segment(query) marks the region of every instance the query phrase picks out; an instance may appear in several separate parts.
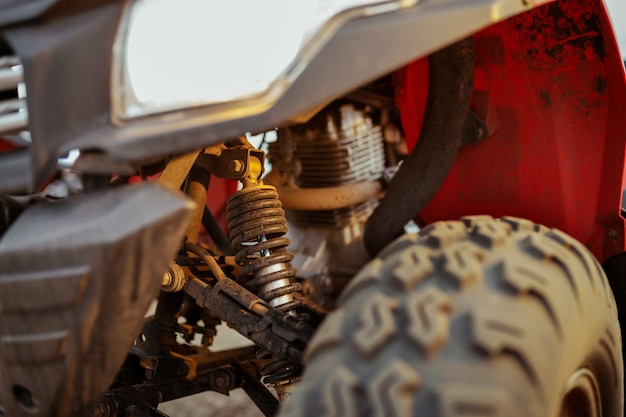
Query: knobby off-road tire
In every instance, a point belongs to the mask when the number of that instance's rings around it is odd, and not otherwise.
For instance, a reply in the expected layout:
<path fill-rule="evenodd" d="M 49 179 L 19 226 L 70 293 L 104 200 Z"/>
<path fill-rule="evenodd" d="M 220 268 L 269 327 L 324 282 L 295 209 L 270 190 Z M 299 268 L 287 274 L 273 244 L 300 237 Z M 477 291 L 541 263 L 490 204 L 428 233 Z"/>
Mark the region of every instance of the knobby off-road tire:
<path fill-rule="evenodd" d="M 301 416 L 469 417 L 488 416 L 495 417 L 622 416 L 623 402 L 621 340 L 614 299 L 602 270 L 583 245 L 562 232 L 535 225 L 529 221 L 511 218 L 497 220 L 482 216 L 430 225 L 416 235 L 404 236 L 386 248 L 357 275 L 342 294 L 339 309 L 327 317 L 308 348 L 306 373 L 282 411 L 282 417 Z"/>

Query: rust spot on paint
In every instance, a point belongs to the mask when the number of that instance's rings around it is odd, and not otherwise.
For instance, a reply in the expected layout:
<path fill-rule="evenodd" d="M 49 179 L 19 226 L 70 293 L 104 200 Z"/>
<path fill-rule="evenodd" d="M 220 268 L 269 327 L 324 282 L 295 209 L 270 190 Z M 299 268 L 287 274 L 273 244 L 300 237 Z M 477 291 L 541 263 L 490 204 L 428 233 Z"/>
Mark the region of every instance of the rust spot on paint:
<path fill-rule="evenodd" d="M 605 94 L 605 93 L 607 89 L 607 81 L 605 77 L 599 75 L 594 78 L 593 83 L 594 90 L 600 94 Z"/>
<path fill-rule="evenodd" d="M 553 105 L 552 104 L 552 101 L 551 96 L 549 91 L 541 91 L 539 97 L 540 95 L 541 100 L 549 106 Z"/>

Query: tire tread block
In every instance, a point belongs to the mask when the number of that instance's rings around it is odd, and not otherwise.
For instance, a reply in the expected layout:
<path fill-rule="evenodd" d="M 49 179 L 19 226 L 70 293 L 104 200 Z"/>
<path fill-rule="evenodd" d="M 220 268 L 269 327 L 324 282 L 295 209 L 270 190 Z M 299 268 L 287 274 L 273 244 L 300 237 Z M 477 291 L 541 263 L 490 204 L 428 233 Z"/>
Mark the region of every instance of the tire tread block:
<path fill-rule="evenodd" d="M 403 251 L 401 255 L 391 259 L 392 269 L 392 277 L 394 281 L 400 285 L 403 290 L 409 290 L 417 285 L 435 270 L 435 266 L 430 258 L 430 251 L 424 247 L 414 246 Z"/>
<path fill-rule="evenodd" d="M 443 252 L 444 266 L 444 270 L 456 280 L 460 288 L 463 289 L 480 281 L 483 276 L 483 269 L 480 257 L 477 251 L 467 250 L 469 246 L 476 246 L 467 241 L 465 245 L 457 245 Z"/>
<path fill-rule="evenodd" d="M 401 360 L 394 360 L 373 379 L 370 389 L 370 397 L 374 407 L 374 416 L 385 417 L 412 417 L 415 397 L 420 384 L 420 378 L 416 371 L 414 371 L 410 365 Z"/>
<path fill-rule="evenodd" d="M 396 299 L 388 297 L 381 293 L 376 293 L 366 301 L 361 310 L 359 316 L 359 325 L 353 337 L 354 344 L 360 353 L 367 357 L 372 355 L 379 351 L 396 334 L 397 328 L 393 312 L 399 304 Z"/>
<path fill-rule="evenodd" d="M 407 300 L 407 314 L 409 319 L 408 334 L 417 345 L 423 349 L 427 356 L 432 356 L 445 345 L 449 336 L 449 314 L 452 309 L 452 300 L 440 290 L 432 285 L 422 292 L 410 294 Z"/>
<path fill-rule="evenodd" d="M 565 319 L 555 306 L 563 305 L 563 303 L 567 303 L 567 294 L 563 294 L 559 287 L 558 282 L 546 278 L 527 265 L 522 265 L 515 261 L 509 260 L 501 263 L 500 267 L 503 272 L 503 280 L 521 294 L 528 294 L 537 297 L 541 302 L 560 337 L 563 335 L 563 323 Z"/>
<path fill-rule="evenodd" d="M 531 253 L 537 258 L 556 265 L 561 268 L 566 276 L 577 304 L 582 308 L 580 295 L 576 278 L 569 265 L 571 265 L 572 255 L 564 246 L 551 239 L 545 234 L 533 234 L 528 236 L 526 242 Z"/>
<path fill-rule="evenodd" d="M 358 379 L 346 366 L 340 366 L 327 383 L 322 394 L 322 406 L 325 412 L 324 415 L 330 417 L 357 417 L 358 405 L 355 391 L 358 386 Z"/>
<path fill-rule="evenodd" d="M 426 237 L 426 241 L 431 248 L 440 249 L 451 245 L 455 243 L 466 236 L 466 228 L 463 222 L 459 221 L 440 221 L 428 226 L 419 232 L 419 236 Z"/>
<path fill-rule="evenodd" d="M 550 359 L 544 350 L 540 348 L 545 340 L 541 340 L 534 328 L 538 325 L 515 311 L 490 307 L 482 307 L 475 310 L 472 316 L 472 340 L 474 344 L 488 354 L 491 358 L 503 355 L 508 355 L 519 363 L 528 378 L 541 386 L 545 386 L 545 382 L 540 380 L 541 371 L 551 367 Z"/>

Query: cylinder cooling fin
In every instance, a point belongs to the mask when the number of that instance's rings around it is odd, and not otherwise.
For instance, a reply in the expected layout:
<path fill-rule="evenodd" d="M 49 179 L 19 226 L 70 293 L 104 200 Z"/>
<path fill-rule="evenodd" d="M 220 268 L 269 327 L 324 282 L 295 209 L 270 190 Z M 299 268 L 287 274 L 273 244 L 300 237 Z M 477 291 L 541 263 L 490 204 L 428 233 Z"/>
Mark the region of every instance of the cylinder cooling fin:
<path fill-rule="evenodd" d="M 351 103 L 331 105 L 307 123 L 289 129 L 292 152 L 292 163 L 299 167 L 293 171 L 299 173 L 294 179 L 295 185 L 301 189 L 312 189 L 329 188 L 329 193 L 324 197 L 330 200 L 339 198 L 340 187 L 352 184 L 378 180 L 385 167 L 385 157 L 382 127 L 374 122 L 365 109 Z M 368 197 L 363 200 L 330 210 L 306 210 L 286 209 L 288 220 L 295 225 L 304 227 L 316 226 L 326 228 L 342 228 L 349 224 L 364 221 L 376 206 L 376 201 Z M 270 147 L 270 158 L 278 159 L 280 141 L 285 139 L 279 137 L 279 142 Z"/>
<path fill-rule="evenodd" d="M 301 174 L 296 180 L 296 184 L 303 188 L 314 188 L 329 187 L 357 182 L 372 180 L 378 178 L 385 165 L 382 132 L 381 126 L 374 126 L 371 119 L 363 112 L 357 110 L 351 105 L 345 105 L 340 108 L 338 114 L 326 113 L 324 131 L 315 127 L 293 132 L 292 136 L 296 144 L 293 157 L 301 163 Z"/>

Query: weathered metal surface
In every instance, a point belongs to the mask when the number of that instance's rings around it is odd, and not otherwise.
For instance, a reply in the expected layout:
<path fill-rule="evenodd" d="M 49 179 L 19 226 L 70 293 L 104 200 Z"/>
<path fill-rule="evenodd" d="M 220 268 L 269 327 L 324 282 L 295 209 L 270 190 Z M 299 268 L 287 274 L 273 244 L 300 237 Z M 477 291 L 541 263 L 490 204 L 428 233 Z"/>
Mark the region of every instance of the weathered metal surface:
<path fill-rule="evenodd" d="M 180 189 L 192 168 L 196 162 L 201 151 L 196 151 L 171 159 L 159 177 L 159 182 L 164 186 L 171 190 L 176 191 Z"/>
<path fill-rule="evenodd" d="M 161 403 L 207 391 L 214 391 L 226 395 L 234 389 L 243 388 L 267 415 L 275 415 L 278 407 L 278 402 L 267 389 L 260 383 L 256 355 L 258 348 L 251 346 L 217 352 L 212 352 L 202 348 L 186 345 L 178 347 L 189 352 L 172 354 L 168 353 L 156 354 L 142 349 L 148 342 L 138 341 L 120 372 L 116 381 L 98 407 L 94 417 L 102 417 L 131 416 L 137 406 L 145 413 L 154 413 L 154 409 Z M 195 372 L 193 378 L 184 378 L 189 363 L 193 364 Z M 144 375 L 142 366 L 148 368 L 144 370 L 149 379 Z"/>

